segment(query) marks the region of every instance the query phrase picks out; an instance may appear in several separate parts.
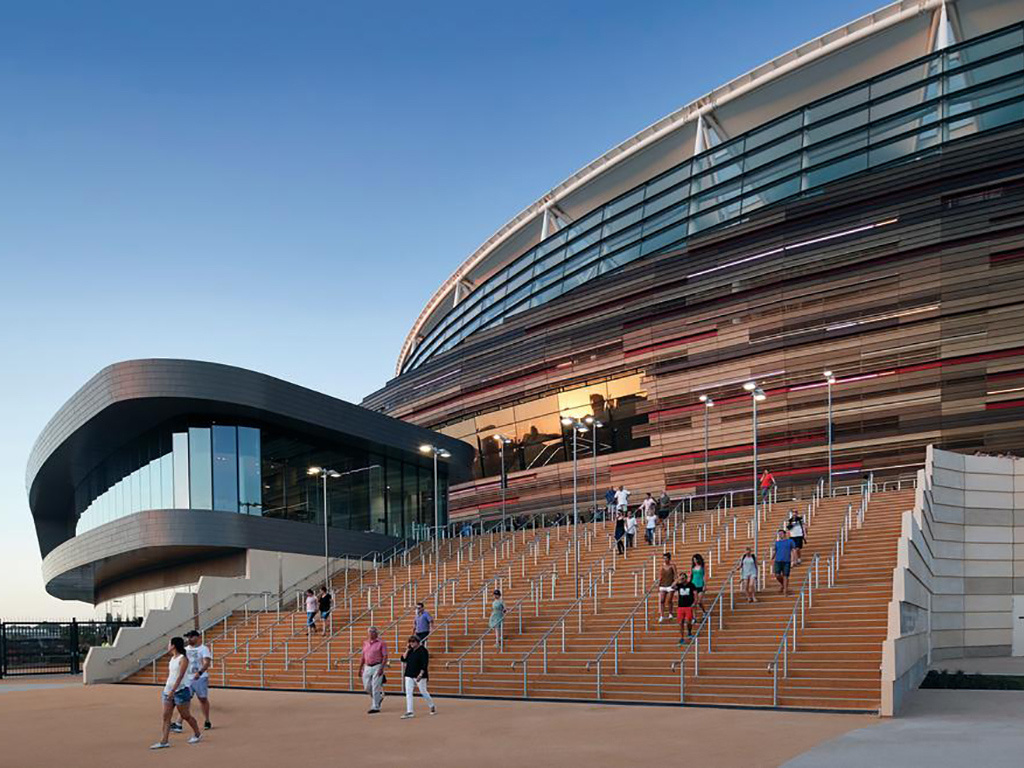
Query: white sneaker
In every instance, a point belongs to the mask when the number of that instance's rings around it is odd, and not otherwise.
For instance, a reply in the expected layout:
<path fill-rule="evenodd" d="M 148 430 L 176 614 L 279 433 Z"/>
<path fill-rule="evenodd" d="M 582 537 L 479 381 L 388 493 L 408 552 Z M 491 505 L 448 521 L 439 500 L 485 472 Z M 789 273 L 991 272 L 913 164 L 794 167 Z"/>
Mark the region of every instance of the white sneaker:
<path fill-rule="evenodd" d="M 658 621 L 659 624 L 664 622 L 664 616 L 659 616 Z"/>
<path fill-rule="evenodd" d="M 400 719 L 410 719 L 415 717 L 413 716 L 415 716 L 413 712 L 407 712 L 402 715 Z"/>
<path fill-rule="evenodd" d="M 150 748 L 152 750 L 167 748 L 171 746 L 169 742 L 158 742 L 151 745 Z"/>
<path fill-rule="evenodd" d="M 202 733 L 198 734 L 195 734 L 188 739 L 188 744 L 195 744 L 199 743 L 202 739 Z"/>
<path fill-rule="evenodd" d="M 430 706 L 429 710 L 429 714 L 431 715 L 435 715 L 437 714 L 436 707 L 434 706 Z"/>

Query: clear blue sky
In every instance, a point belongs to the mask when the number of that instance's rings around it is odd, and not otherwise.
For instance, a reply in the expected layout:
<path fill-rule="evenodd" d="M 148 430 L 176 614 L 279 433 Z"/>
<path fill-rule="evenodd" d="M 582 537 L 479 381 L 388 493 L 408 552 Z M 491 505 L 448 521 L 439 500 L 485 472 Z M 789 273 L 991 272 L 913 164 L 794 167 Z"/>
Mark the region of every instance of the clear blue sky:
<path fill-rule="evenodd" d="M 33 1 L 0 6 L 0 516 L 0 618 L 89 615 L 92 608 L 46 597 L 24 485 L 26 459 L 36 435 L 64 400 L 106 363 L 137 357 L 179 357 L 212 360 L 255 369 L 356 402 L 390 378 L 401 341 L 426 300 L 463 258 L 514 214 L 584 164 L 664 115 L 751 67 L 878 7 L 867 0 L 763 2 L 494 2 L 374 3 L 184 0 L 172 3 Z"/>

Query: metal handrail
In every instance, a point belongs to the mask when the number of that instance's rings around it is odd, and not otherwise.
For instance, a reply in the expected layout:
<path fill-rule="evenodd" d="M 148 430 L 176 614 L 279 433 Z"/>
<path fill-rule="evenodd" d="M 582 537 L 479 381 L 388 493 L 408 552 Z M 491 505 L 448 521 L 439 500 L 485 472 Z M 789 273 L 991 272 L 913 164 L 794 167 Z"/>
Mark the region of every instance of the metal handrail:
<path fill-rule="evenodd" d="M 645 632 L 649 630 L 649 615 L 646 609 L 650 594 L 659 586 L 657 581 L 652 581 L 652 585 L 647 589 L 616 631 L 612 635 L 608 642 L 595 658 L 586 663 L 585 667 L 588 671 L 593 664 L 599 664 L 608 651 L 614 648 L 614 657 L 615 673 L 618 674 L 618 637 L 628 624 L 630 628 L 630 650 L 633 651 L 634 641 L 634 632 L 635 616 L 641 607 L 644 607 Z"/>
<path fill-rule="evenodd" d="M 593 579 L 593 568 L 585 579 L 589 584 L 584 594 L 574 600 L 555 620 L 551 626 L 521 658 L 511 662 L 510 667 L 514 670 L 517 664 L 521 664 L 523 669 L 523 698 L 528 696 L 528 667 L 530 658 L 538 649 L 542 647 L 543 673 L 547 674 L 547 640 L 554 631 L 560 627 L 562 632 L 561 639 L 563 653 L 565 649 L 565 620 L 573 610 L 578 610 L 578 631 L 582 633 L 582 607 L 584 602 L 593 598 L 593 611 L 596 616 L 598 608 L 597 593 L 603 577 L 608 571 L 603 571 L 597 580 Z"/>
<path fill-rule="evenodd" d="M 779 658 L 781 654 L 783 667 L 783 677 L 788 677 L 788 656 L 790 652 L 790 642 L 795 653 L 797 645 L 797 618 L 799 614 L 799 626 L 802 630 L 806 625 L 806 610 L 813 608 L 813 589 L 821 586 L 818 567 L 819 555 L 815 553 L 814 562 L 814 569 L 807 572 L 789 619 L 783 631 L 779 647 L 772 662 L 767 666 L 773 675 L 773 706 L 778 706 L 778 678 Z"/>

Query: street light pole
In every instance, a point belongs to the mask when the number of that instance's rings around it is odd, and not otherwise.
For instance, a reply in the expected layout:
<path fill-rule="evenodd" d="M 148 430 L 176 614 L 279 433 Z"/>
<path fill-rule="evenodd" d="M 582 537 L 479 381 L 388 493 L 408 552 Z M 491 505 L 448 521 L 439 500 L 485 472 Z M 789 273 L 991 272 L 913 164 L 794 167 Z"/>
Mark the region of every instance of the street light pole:
<path fill-rule="evenodd" d="M 589 415 L 584 418 L 584 422 L 590 424 L 592 431 L 592 443 L 593 465 L 592 470 L 593 474 L 592 483 L 592 495 L 593 515 L 597 518 L 597 458 L 598 454 L 597 429 L 604 426 L 597 418 Z"/>
<path fill-rule="evenodd" d="M 832 386 L 837 382 L 831 370 L 827 370 L 822 373 L 826 380 L 827 386 L 827 416 L 828 422 L 827 426 L 828 446 L 828 488 L 830 498 L 832 493 L 833 465 L 833 422 L 832 399 Z"/>
<path fill-rule="evenodd" d="M 440 587 L 439 577 L 440 573 L 439 559 L 440 549 L 439 545 L 440 533 L 440 504 L 438 474 L 438 458 L 449 458 L 451 454 L 445 449 L 429 444 L 424 444 L 420 446 L 420 452 L 432 454 L 433 460 L 434 513 L 434 579 L 435 615 L 437 610 L 438 594 Z"/>
<path fill-rule="evenodd" d="M 578 573 L 579 557 L 578 534 L 578 482 L 577 459 L 577 437 L 578 433 L 587 431 L 587 426 L 583 421 L 569 416 L 563 416 L 560 423 L 573 429 L 573 439 L 572 443 L 573 459 L 572 463 L 573 469 L 573 535 L 574 591 L 576 599 L 579 600 L 579 582 Z"/>
<path fill-rule="evenodd" d="M 698 397 L 704 405 L 704 496 L 704 508 L 707 512 L 709 501 L 709 409 L 714 406 L 714 402 L 710 396 L 703 394 Z"/>
<path fill-rule="evenodd" d="M 493 439 L 497 441 L 499 445 L 500 457 L 500 475 L 501 499 L 502 531 L 506 530 L 507 526 L 506 521 L 506 487 L 507 481 L 504 457 L 504 449 L 505 445 L 510 444 L 512 440 L 499 433 L 493 434 Z"/>
<path fill-rule="evenodd" d="M 753 506 L 754 512 L 754 548 L 755 556 L 759 556 L 758 544 L 760 523 L 759 518 L 759 488 L 758 465 L 758 403 L 766 399 L 764 391 L 752 380 L 743 385 L 745 390 L 749 392 L 752 398 L 753 411 L 752 416 L 753 438 L 753 490 L 754 502 Z"/>
<path fill-rule="evenodd" d="M 328 478 L 335 479 L 341 477 L 341 473 L 329 468 L 317 466 L 312 466 L 307 469 L 307 475 L 312 476 L 319 476 L 322 480 L 323 502 L 324 544 L 324 559 L 325 585 L 330 592 L 329 546 L 328 508 L 327 495 L 327 482 Z"/>

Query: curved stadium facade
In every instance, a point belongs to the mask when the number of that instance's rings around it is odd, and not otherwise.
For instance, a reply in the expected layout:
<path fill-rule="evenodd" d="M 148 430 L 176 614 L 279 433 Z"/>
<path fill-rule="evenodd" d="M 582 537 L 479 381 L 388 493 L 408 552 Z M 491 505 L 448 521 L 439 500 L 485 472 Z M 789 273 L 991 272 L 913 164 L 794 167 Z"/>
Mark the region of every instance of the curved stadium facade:
<path fill-rule="evenodd" d="M 500 516 L 570 508 L 573 496 L 573 435 L 559 419 L 594 416 L 603 426 L 575 436 L 584 508 L 611 486 L 682 496 L 749 491 L 754 457 L 751 399 L 743 384 L 754 379 L 768 396 L 759 406 L 758 458 L 782 486 L 812 485 L 828 471 L 830 393 L 834 477 L 906 475 L 922 465 L 928 444 L 960 451 L 1019 452 L 1024 446 L 1024 4 L 1020 0 L 921 0 L 894 3 L 765 64 L 675 112 L 594 161 L 512 219 L 457 268 L 425 305 L 401 350 L 396 377 L 358 407 L 252 371 L 192 361 L 137 361 L 109 366 L 83 387 L 48 423 L 29 458 L 28 487 L 48 591 L 123 615 L 140 615 L 206 576 L 262 578 L 260 589 L 283 594 L 285 559 L 294 575 L 315 569 L 325 550 L 325 505 L 331 556 L 355 557 L 421 536 L 439 518 Z M 451 453 L 440 465 L 437 495 L 424 442 Z M 310 466 L 329 467 L 340 474 L 324 491 Z"/>
<path fill-rule="evenodd" d="M 451 515 L 498 515 L 503 491 L 510 514 L 568 506 L 572 498 L 572 432 L 559 417 L 595 416 L 604 426 L 577 437 L 584 506 L 611 485 L 678 496 L 705 493 L 705 418 L 708 438 L 708 494 L 751 488 L 753 449 L 751 398 L 741 385 L 754 379 L 768 396 L 759 406 L 758 459 L 783 484 L 812 484 L 828 471 L 828 386 L 822 372 L 831 371 L 834 479 L 870 472 L 881 478 L 911 473 L 923 464 L 927 444 L 963 451 L 1019 451 L 1024 445 L 1024 17 L 1021 2 L 897 2 L 766 64 L 674 113 L 593 162 L 510 221 L 458 268 L 424 307 L 401 351 L 396 378 L 363 405 L 468 442 L 475 448 L 474 481 L 451 487 Z"/>

